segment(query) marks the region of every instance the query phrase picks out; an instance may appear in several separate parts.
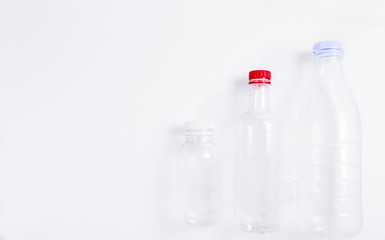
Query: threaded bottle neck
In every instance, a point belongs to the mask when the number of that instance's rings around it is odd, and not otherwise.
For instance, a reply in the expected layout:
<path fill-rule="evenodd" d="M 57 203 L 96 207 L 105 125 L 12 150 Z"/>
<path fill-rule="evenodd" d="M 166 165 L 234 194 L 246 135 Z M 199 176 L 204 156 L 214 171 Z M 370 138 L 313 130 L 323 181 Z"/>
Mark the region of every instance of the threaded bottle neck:
<path fill-rule="evenodd" d="M 257 83 L 255 84 L 250 84 L 249 86 L 250 90 L 249 105 L 249 110 L 250 112 L 261 111 L 270 111 L 270 84 L 262 83 Z"/>

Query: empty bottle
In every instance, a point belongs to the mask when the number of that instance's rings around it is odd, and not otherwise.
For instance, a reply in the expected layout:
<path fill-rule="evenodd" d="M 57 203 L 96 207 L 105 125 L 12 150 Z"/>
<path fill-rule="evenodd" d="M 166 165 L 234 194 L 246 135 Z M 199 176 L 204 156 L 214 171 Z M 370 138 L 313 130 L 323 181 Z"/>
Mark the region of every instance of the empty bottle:
<path fill-rule="evenodd" d="M 199 226 L 203 227 L 216 225 L 219 222 L 221 213 L 221 174 L 220 163 L 217 157 L 216 145 L 214 143 L 214 130 L 212 122 L 202 121 L 187 122 L 185 128 L 186 142 L 181 148 L 178 154 L 178 213 L 181 221 L 189 225 Z"/>
<path fill-rule="evenodd" d="M 248 232 L 263 233 L 276 231 L 278 227 L 278 208 L 279 210 L 278 192 L 278 118 L 270 111 L 270 84 L 271 72 L 263 70 L 258 70 L 249 72 L 249 78 L 250 96 L 248 112 L 244 114 L 240 117 L 237 129 L 237 140 L 238 156 L 236 162 L 237 169 L 236 180 L 235 205 L 235 213 L 237 224 L 239 228 Z"/>
<path fill-rule="evenodd" d="M 343 49 L 341 42 L 328 41 L 316 43 L 313 48 L 314 64 L 314 73 L 313 78 L 309 85 L 299 118 L 300 173 L 300 206 L 301 220 L 306 230 L 318 236 L 332 238 L 343 238 L 352 237 L 358 234 L 362 227 L 361 198 L 361 127 L 360 118 L 355 100 L 344 78 L 342 66 Z"/>

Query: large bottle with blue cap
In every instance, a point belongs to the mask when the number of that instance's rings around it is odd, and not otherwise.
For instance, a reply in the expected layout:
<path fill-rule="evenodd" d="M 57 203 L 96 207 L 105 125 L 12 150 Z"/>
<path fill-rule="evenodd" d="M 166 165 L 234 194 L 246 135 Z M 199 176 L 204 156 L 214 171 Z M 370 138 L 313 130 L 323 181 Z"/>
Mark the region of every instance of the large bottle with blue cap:
<path fill-rule="evenodd" d="M 343 51 L 342 43 L 333 41 L 318 42 L 313 46 L 314 66 L 314 73 L 306 94 L 299 118 L 299 142 L 300 162 L 299 166 L 300 196 L 299 206 L 303 225 L 308 232 L 318 236 L 330 238 L 345 238 L 352 237 L 358 234 L 362 227 L 361 192 L 361 122 L 356 102 L 344 78 L 342 65 Z"/>

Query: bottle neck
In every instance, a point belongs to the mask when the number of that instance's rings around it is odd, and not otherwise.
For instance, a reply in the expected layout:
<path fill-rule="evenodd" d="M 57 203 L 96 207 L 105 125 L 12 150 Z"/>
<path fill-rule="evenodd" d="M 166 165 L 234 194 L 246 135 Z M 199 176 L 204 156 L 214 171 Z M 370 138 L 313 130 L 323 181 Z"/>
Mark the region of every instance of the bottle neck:
<path fill-rule="evenodd" d="M 256 83 L 254 84 L 250 84 L 249 86 L 250 90 L 249 105 L 249 111 L 252 112 L 266 111 L 270 111 L 270 84 L 262 83 Z"/>
<path fill-rule="evenodd" d="M 212 143 L 214 140 L 214 136 L 212 135 L 186 135 L 186 142 L 189 143 Z"/>
<path fill-rule="evenodd" d="M 325 81 L 330 80 L 344 79 L 343 74 L 342 59 L 342 55 L 334 55 L 332 56 L 319 56 L 314 58 L 314 67 L 315 67 L 314 71 L 315 75 L 317 78 L 325 80 Z"/>

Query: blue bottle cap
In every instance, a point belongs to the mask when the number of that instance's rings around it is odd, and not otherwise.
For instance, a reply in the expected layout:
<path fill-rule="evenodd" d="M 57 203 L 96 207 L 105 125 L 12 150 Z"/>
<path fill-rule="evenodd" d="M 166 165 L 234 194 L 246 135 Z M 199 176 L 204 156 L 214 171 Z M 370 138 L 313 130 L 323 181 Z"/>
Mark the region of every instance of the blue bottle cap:
<path fill-rule="evenodd" d="M 341 42 L 337 41 L 320 41 L 322 42 L 318 42 L 313 45 L 313 54 L 314 56 L 327 55 L 342 55 L 343 53 L 343 45 Z"/>

